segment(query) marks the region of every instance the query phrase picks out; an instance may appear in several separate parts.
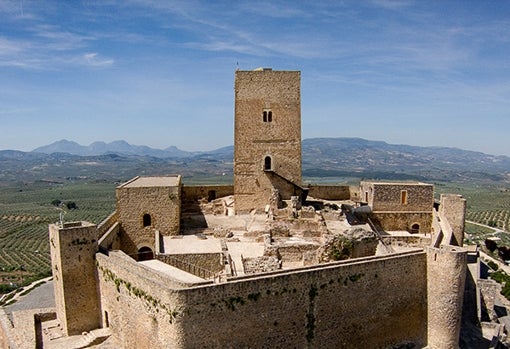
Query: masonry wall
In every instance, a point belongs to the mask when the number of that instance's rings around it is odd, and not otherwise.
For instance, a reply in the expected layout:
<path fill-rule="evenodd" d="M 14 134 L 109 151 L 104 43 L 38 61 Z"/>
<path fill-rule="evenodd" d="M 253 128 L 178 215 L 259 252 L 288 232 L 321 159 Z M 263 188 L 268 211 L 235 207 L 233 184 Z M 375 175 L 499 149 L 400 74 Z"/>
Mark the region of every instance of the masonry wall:
<path fill-rule="evenodd" d="M 432 213 L 433 203 L 434 198 L 433 193 L 434 188 L 433 185 L 418 183 L 388 183 L 366 182 L 360 182 L 362 201 L 368 202 L 374 212 L 381 211 L 426 211 Z M 407 191 L 407 202 L 402 204 L 402 192 Z"/>
<path fill-rule="evenodd" d="M 300 71 L 281 71 L 264 70 L 260 71 L 237 71 L 235 75 L 235 126 L 234 180 L 236 212 L 246 212 L 256 208 L 263 209 L 265 205 L 269 203 L 271 188 L 276 186 L 264 172 L 265 158 L 271 157 L 271 169 L 280 175 L 297 184 L 301 184 L 301 118 L 300 95 Z M 264 121 L 264 112 L 271 113 L 271 121 Z"/>
<path fill-rule="evenodd" d="M 440 200 L 439 213 L 447 219 L 453 231 L 453 239 L 452 244 L 459 246 L 463 246 L 464 234 L 466 207 L 467 202 L 461 195 L 455 194 L 441 194 Z"/>
<path fill-rule="evenodd" d="M 126 349 L 183 348 L 183 333 L 181 323 L 176 319 L 181 316 L 183 301 L 177 290 L 184 285 L 145 266 L 141 265 L 121 252 L 112 252 L 107 256 L 100 253 L 96 255 L 98 265 L 99 289 L 101 296 L 101 305 L 102 323 L 104 327 L 110 327 L 114 337 Z"/>
<path fill-rule="evenodd" d="M 308 185 L 309 191 L 308 195 L 311 197 L 316 198 L 327 200 L 351 200 L 351 192 L 356 189 L 352 187 L 347 185 L 315 185 L 311 184 L 313 185 Z"/>
<path fill-rule="evenodd" d="M 100 321 L 99 314 L 99 301 L 97 293 L 97 282 L 94 256 L 98 248 L 96 225 L 85 222 L 65 223 L 63 228 L 55 224 L 50 224 L 49 229 L 50 249 L 57 316 L 63 327 L 64 331 L 67 335 L 76 335 L 99 327 Z"/>
<path fill-rule="evenodd" d="M 117 203 L 117 209 L 119 220 L 121 227 L 121 242 L 123 251 L 131 255 L 136 254 L 139 249 L 144 246 L 149 247 L 154 251 L 155 230 L 158 230 L 161 235 L 165 236 L 174 235 L 178 235 L 180 230 L 180 201 L 181 191 L 180 186 L 167 186 L 165 187 L 119 187 L 116 189 Z M 151 224 L 144 227 L 143 218 L 144 214 L 149 214 L 151 218 Z"/>
<path fill-rule="evenodd" d="M 419 347 L 426 345 L 426 262 L 425 253 L 419 252 L 400 256 L 375 259 L 366 258 L 361 261 L 336 264 L 301 272 L 271 273 L 267 276 L 231 282 L 210 287 L 202 287 L 180 291 L 184 299 L 182 315 L 178 320 L 182 329 L 182 346 L 188 348 L 295 348 L 384 348 L 398 343 L 413 342 Z"/>
<path fill-rule="evenodd" d="M 419 212 L 375 212 L 369 215 L 373 222 L 387 231 L 411 231 L 411 227 L 415 224 L 419 224 L 420 228 L 418 233 L 426 234 L 431 232 L 432 222 L 432 212 L 425 212 L 427 213 Z"/>
<path fill-rule="evenodd" d="M 225 197 L 225 196 L 234 195 L 234 189 L 233 185 L 216 185 L 194 186 L 186 186 L 186 185 L 182 187 L 182 201 L 195 201 L 202 198 L 208 199 L 210 195 L 214 194 L 216 198 Z"/>

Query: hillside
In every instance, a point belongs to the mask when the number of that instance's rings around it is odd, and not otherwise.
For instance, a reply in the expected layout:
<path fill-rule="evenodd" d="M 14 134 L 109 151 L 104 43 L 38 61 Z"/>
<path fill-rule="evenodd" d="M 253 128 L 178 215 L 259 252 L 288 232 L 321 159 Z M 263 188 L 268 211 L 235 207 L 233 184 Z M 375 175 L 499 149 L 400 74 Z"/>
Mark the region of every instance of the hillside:
<path fill-rule="evenodd" d="M 143 146 L 134 146 L 122 140 L 110 143 L 96 142 L 88 146 L 82 146 L 76 143 L 64 140 L 26 152 L 8 150 L 0 151 L 0 181 L 34 181 L 38 180 L 59 181 L 74 179 L 121 181 L 137 175 L 160 175 L 178 173 L 187 178 L 203 178 L 219 176 L 231 179 L 233 162 L 233 147 L 229 146 L 212 151 L 196 152 L 188 152 L 172 147 L 161 150 Z M 453 148 L 435 147 L 423 147 L 390 144 L 379 141 L 372 141 L 356 138 L 314 138 L 304 140 L 302 144 L 303 160 L 303 176 L 308 177 L 347 177 L 381 179 L 409 179 L 429 181 L 506 181 L 510 179 L 510 157 L 496 156 Z"/>

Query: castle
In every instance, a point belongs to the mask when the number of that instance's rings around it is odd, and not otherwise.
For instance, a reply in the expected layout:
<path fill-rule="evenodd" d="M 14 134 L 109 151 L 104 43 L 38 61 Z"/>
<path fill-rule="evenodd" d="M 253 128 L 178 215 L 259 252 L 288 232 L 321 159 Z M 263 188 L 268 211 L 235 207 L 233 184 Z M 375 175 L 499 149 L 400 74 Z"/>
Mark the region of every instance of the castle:
<path fill-rule="evenodd" d="M 49 230 L 55 301 L 55 309 L 40 309 L 13 315 L 13 320 L 1 320 L 4 345 L 9 348 L 45 348 L 72 347 L 70 340 L 89 335 L 89 342 L 74 347 L 175 348 L 419 348 L 443 349 L 458 348 L 468 251 L 462 247 L 466 202 L 460 195 L 441 195 L 439 202 L 434 201 L 434 186 L 425 183 L 362 181 L 359 186 L 304 184 L 301 175 L 301 117 L 300 72 L 261 69 L 235 72 L 235 136 L 234 185 L 184 186 L 181 176 L 137 177 L 116 188 L 117 208 L 106 220 L 97 225 L 86 222 L 51 224 Z"/>

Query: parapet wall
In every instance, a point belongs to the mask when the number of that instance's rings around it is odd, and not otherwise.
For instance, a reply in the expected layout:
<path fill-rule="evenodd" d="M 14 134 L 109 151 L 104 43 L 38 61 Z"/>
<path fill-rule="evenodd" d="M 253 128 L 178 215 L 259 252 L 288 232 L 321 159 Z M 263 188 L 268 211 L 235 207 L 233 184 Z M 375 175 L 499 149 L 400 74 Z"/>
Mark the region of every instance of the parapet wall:
<path fill-rule="evenodd" d="M 398 343 L 413 342 L 419 347 L 426 345 L 426 298 L 426 259 L 424 251 L 383 258 L 371 258 L 345 263 L 339 263 L 289 272 L 282 272 L 206 287 L 192 288 L 179 291 L 185 300 L 177 320 L 182 330 L 182 345 L 186 348 L 267 348 L 271 347 L 322 348 L 384 348 Z"/>
<path fill-rule="evenodd" d="M 308 186 L 309 190 L 308 195 L 312 197 L 327 200 L 353 200 L 353 193 L 357 193 L 358 189 L 356 187 L 345 185 L 319 185 L 311 184 Z"/>
<path fill-rule="evenodd" d="M 186 186 L 186 185 L 182 187 L 182 194 L 181 192 L 183 202 L 188 201 L 196 201 L 202 198 L 213 199 L 228 196 L 234 194 L 234 185 L 213 185 L 191 186 Z"/>

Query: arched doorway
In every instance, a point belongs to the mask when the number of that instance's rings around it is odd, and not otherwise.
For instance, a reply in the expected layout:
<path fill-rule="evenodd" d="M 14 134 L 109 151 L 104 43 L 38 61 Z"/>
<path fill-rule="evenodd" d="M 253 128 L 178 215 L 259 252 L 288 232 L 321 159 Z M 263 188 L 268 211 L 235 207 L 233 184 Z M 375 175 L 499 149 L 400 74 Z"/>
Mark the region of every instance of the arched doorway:
<path fill-rule="evenodd" d="M 264 160 L 264 170 L 268 171 L 272 169 L 272 160 L 270 156 L 266 156 Z"/>
<path fill-rule="evenodd" d="M 151 260 L 154 258 L 154 254 L 151 248 L 146 246 L 142 247 L 138 250 L 137 260 L 140 261 Z"/>
<path fill-rule="evenodd" d="M 411 226 L 411 229 L 410 233 L 415 234 L 419 233 L 420 229 L 420 225 L 416 223 Z"/>

